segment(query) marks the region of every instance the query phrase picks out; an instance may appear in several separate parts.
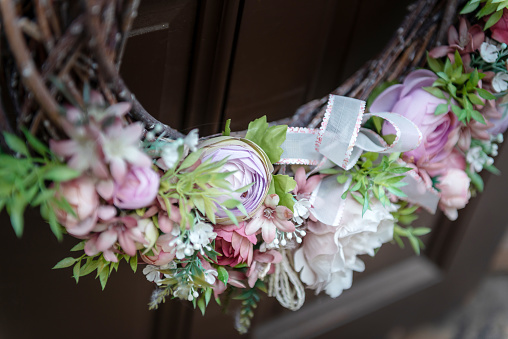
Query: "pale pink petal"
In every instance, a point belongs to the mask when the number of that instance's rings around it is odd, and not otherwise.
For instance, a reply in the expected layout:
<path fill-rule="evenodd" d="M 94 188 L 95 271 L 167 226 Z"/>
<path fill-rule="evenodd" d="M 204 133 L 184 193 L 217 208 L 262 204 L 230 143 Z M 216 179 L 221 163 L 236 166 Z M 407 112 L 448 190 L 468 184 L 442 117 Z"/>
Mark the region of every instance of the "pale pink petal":
<path fill-rule="evenodd" d="M 106 114 L 109 115 L 113 115 L 120 118 L 124 116 L 131 108 L 131 104 L 128 102 L 121 102 L 111 106 L 106 109 Z"/>
<path fill-rule="evenodd" d="M 112 197 L 114 192 L 115 185 L 113 180 L 101 180 L 96 186 L 97 193 L 104 199 L 109 201 Z"/>
<path fill-rule="evenodd" d="M 276 194 L 269 194 L 265 199 L 265 203 L 264 201 L 265 206 L 269 207 L 270 208 L 275 209 L 276 207 L 279 203 L 280 199 L 278 195 Z"/>
<path fill-rule="evenodd" d="M 100 234 L 97 241 L 96 246 L 98 250 L 103 252 L 108 249 L 112 246 L 114 245 L 118 238 L 118 234 L 117 233 L 114 229 L 110 229 Z"/>
<path fill-rule="evenodd" d="M 108 205 L 106 206 L 103 205 L 98 208 L 98 217 L 103 220 L 109 220 L 115 217 L 117 213 L 116 208 L 113 207 Z"/>
<path fill-rule="evenodd" d="M 270 243 L 275 239 L 276 233 L 276 228 L 274 224 L 272 223 L 266 222 L 263 224 L 262 231 L 262 237 L 265 242 Z"/>

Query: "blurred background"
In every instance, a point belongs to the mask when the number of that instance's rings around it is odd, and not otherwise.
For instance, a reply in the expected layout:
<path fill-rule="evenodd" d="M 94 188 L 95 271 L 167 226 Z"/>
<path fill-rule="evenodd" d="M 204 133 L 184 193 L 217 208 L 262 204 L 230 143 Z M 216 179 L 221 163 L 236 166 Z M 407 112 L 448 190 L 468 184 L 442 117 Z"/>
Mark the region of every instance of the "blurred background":
<path fill-rule="evenodd" d="M 142 0 L 135 26 L 128 43 L 121 68 L 125 81 L 148 111 L 160 120 L 185 132 L 198 127 L 202 136 L 219 132 L 226 119 L 231 118 L 234 131 L 245 128 L 251 119 L 267 114 L 269 121 L 291 116 L 300 105 L 329 93 L 366 61 L 376 56 L 388 41 L 406 14 L 410 0 L 359 0 L 353 1 L 307 0 Z M 349 338 L 508 338 L 508 239 L 502 240 L 507 223 L 508 147 L 502 147 L 495 164 L 506 175 L 485 177 L 485 193 L 473 199 L 453 224 L 442 215 L 422 215 L 415 225 L 431 227 L 433 232 L 424 238 L 426 249 L 418 258 L 408 246 L 403 250 L 392 244 L 385 245 L 374 258 L 366 257 L 366 272 L 355 275 L 353 287 L 337 299 L 314 295 L 309 290 L 305 306 L 298 312 L 286 311 L 274 300 L 265 297 L 260 304 L 250 333 L 243 337 L 262 338 L 336 337 Z M 153 287 L 139 271 L 136 275 L 125 264 L 111 277 L 104 291 L 92 276 L 83 277 L 77 286 L 69 269 L 50 270 L 58 261 L 69 255 L 69 250 L 77 241 L 69 238 L 59 244 L 35 212 L 27 216 L 26 229 L 23 239 L 16 239 L 5 212 L 0 215 L 0 255 L 3 259 L 0 265 L 0 338 L 232 338 L 238 336 L 233 327 L 233 314 L 224 314 L 218 306 L 211 305 L 204 317 L 188 303 L 177 300 L 168 301 L 158 311 L 148 311 L 147 305 Z"/>

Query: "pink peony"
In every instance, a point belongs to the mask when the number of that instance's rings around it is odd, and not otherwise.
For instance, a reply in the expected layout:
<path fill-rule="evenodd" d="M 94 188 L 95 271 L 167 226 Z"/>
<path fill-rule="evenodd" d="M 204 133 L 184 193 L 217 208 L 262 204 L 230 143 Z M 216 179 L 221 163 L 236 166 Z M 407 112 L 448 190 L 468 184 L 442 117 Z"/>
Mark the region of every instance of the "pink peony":
<path fill-rule="evenodd" d="M 134 209 L 146 207 L 153 202 L 158 192 L 160 179 L 158 174 L 149 167 L 132 167 L 127 174 L 123 182 L 117 184 L 113 199 L 116 206 L 123 209 Z"/>
<path fill-rule="evenodd" d="M 99 198 L 95 188 L 95 184 L 93 180 L 85 175 L 76 179 L 70 181 L 64 182 L 60 185 L 60 189 L 57 193 L 57 198 L 62 197 L 66 199 L 76 214 L 77 218 L 60 209 L 55 209 L 58 220 L 67 230 L 71 234 L 77 236 L 83 236 L 89 233 L 96 224 L 97 218 L 97 210 L 99 206 Z"/>
<path fill-rule="evenodd" d="M 406 78 L 402 84 L 391 86 L 379 95 L 372 104 L 370 110 L 372 112 L 392 112 L 400 114 L 407 118 L 417 125 L 422 133 L 423 139 L 419 147 L 411 151 L 403 153 L 406 161 L 421 164 L 440 161 L 450 154 L 451 150 L 457 141 L 459 124 L 455 115 L 451 112 L 435 116 L 434 112 L 438 104 L 446 104 L 446 100 L 438 98 L 422 89 L 422 87 L 430 86 L 437 78 L 435 74 L 428 70 L 417 70 L 410 73 Z M 383 128 L 383 134 L 395 134 L 395 130 L 391 124 L 385 124 Z"/>
<path fill-rule="evenodd" d="M 238 227 L 235 225 L 216 225 L 214 230 L 217 234 L 215 241 L 215 250 L 222 255 L 217 257 L 217 263 L 223 266 L 227 265 L 234 266 L 244 262 L 250 266 L 253 258 L 253 245 L 256 244 L 257 240 L 255 235 L 245 235 L 245 222 L 241 222 Z"/>
<path fill-rule="evenodd" d="M 436 186 L 441 192 L 441 197 L 439 205 L 447 217 L 451 220 L 456 220 L 458 216 L 458 209 L 464 208 L 468 202 L 470 197 L 470 193 L 469 189 L 470 183 L 470 179 L 463 170 L 451 168 L 447 172 L 447 173 L 440 178 L 439 182 Z"/>
<path fill-rule="evenodd" d="M 447 55 L 452 62 L 454 62 L 454 52 L 457 50 L 462 57 L 464 65 L 469 65 L 471 60 L 469 54 L 479 49 L 485 38 L 485 35 L 480 25 L 475 25 L 469 28 L 469 24 L 466 19 L 462 17 L 460 20 L 459 28 L 458 32 L 454 26 L 450 26 L 448 33 L 448 40 L 449 46 L 439 46 L 432 49 L 428 54 L 433 58 L 439 58 Z"/>
<path fill-rule="evenodd" d="M 162 266 L 167 264 L 173 260 L 175 256 L 175 244 L 170 245 L 175 237 L 170 234 L 161 234 L 157 240 L 155 246 L 152 250 L 154 255 L 150 256 L 141 254 L 141 258 L 145 263 L 158 266 Z"/>
<path fill-rule="evenodd" d="M 255 234 L 260 228 L 264 242 L 271 243 L 275 238 L 277 229 L 284 232 L 295 232 L 295 226 L 290 219 L 293 217 L 293 213 L 286 206 L 277 206 L 280 199 L 277 194 L 271 194 L 266 197 L 263 208 L 259 209 L 245 228 L 245 234 L 250 235 Z"/>
<path fill-rule="evenodd" d="M 499 21 L 490 28 L 490 29 L 492 33 L 492 38 L 500 42 L 508 44 L 508 11 L 506 8 L 503 10 L 503 14 Z"/>

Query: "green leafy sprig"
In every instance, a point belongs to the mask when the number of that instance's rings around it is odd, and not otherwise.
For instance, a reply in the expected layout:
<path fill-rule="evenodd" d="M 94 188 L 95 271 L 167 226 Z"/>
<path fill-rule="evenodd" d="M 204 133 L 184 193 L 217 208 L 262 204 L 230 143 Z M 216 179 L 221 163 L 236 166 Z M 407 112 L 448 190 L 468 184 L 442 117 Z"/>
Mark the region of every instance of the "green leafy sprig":
<path fill-rule="evenodd" d="M 70 168 L 65 164 L 61 163 L 48 147 L 27 131 L 23 130 L 26 142 L 16 135 L 8 133 L 3 133 L 6 144 L 15 155 L 6 154 L 0 151 L 0 213 L 4 207 L 10 216 L 11 223 L 17 236 L 21 238 L 24 228 L 24 212 L 27 207 L 39 207 L 41 215 L 49 224 L 52 231 L 58 240 L 62 240 L 63 229 L 57 220 L 55 208 L 60 209 L 71 215 L 75 216 L 75 212 L 66 200 L 55 196 L 61 182 L 71 180 L 80 176 L 80 172 Z M 34 157 L 29 149 L 35 153 Z"/>
<path fill-rule="evenodd" d="M 73 266 L 73 276 L 77 284 L 79 282 L 79 278 L 87 275 L 95 271 L 96 271 L 96 278 L 99 278 L 103 291 L 113 270 L 117 271 L 120 263 L 122 259 L 129 264 L 134 273 L 136 272 L 138 262 L 137 255 L 132 257 L 126 254 L 114 254 L 118 257 L 118 262 L 111 262 L 105 259 L 102 253 L 93 256 L 89 256 L 84 253 L 80 256 L 76 258 L 72 257 L 68 257 L 63 259 L 56 264 L 52 269 L 59 269 Z M 85 241 L 82 241 L 73 247 L 70 251 L 80 251 L 84 249 Z"/>
<path fill-rule="evenodd" d="M 397 223 L 394 226 L 393 240 L 402 248 L 406 248 L 405 247 L 402 237 L 407 238 L 416 255 L 420 255 L 421 251 L 425 246 L 423 242 L 419 237 L 428 234 L 431 230 L 430 228 L 422 227 L 415 227 L 408 226 L 418 218 L 418 216 L 415 212 L 420 207 L 416 205 L 412 206 L 406 202 L 401 202 L 400 207 L 395 211 L 391 212 Z M 401 226 L 398 223 L 405 225 L 406 227 Z"/>
<path fill-rule="evenodd" d="M 485 16 L 491 15 L 485 24 L 484 30 L 486 30 L 498 22 L 502 18 L 504 8 L 508 8 L 508 0 L 469 0 L 464 7 L 460 13 L 461 14 L 465 14 L 470 13 L 478 9 L 481 3 L 486 3 L 481 10 L 476 13 L 476 17 L 479 19 Z"/>
<path fill-rule="evenodd" d="M 458 51 L 455 51 L 455 62 L 452 64 L 448 57 L 444 63 L 441 60 L 432 58 L 427 54 L 428 64 L 431 70 L 436 73 L 439 78 L 435 81 L 431 87 L 424 87 L 423 89 L 435 96 L 439 98 L 447 101 L 447 103 L 437 105 L 435 115 L 446 114 L 449 110 L 450 105 L 452 112 L 459 118 L 457 119 L 465 124 L 469 123 L 471 118 L 483 124 L 486 124 L 484 117 L 479 111 L 475 110 L 473 105 L 479 105 L 483 107 L 484 103 L 481 98 L 488 100 L 495 99 L 495 96 L 486 90 L 478 87 L 479 81 L 486 75 L 478 72 L 476 68 L 470 73 L 464 73 L 462 60 Z M 452 97 L 460 106 L 450 103 Z"/>
<path fill-rule="evenodd" d="M 213 162 L 209 159 L 203 162 L 193 169 L 189 170 L 200 159 L 203 149 L 192 153 L 183 160 L 179 166 L 169 170 L 162 176 L 160 185 L 159 194 L 165 202 L 168 213 L 171 213 L 171 204 L 170 199 L 174 198 L 178 200 L 179 210 L 182 218 L 180 224 L 182 231 L 194 218 L 193 211 L 194 207 L 215 225 L 216 219 L 215 213 L 219 207 L 223 209 L 234 224 L 238 225 L 237 219 L 229 209 L 237 208 L 246 215 L 248 214 L 241 202 L 232 198 L 219 204 L 217 198 L 229 192 L 243 193 L 247 190 L 249 186 L 243 187 L 234 191 L 231 190 L 231 184 L 225 179 L 233 173 L 220 171 L 227 161 L 227 158 L 217 162 Z"/>
<path fill-rule="evenodd" d="M 241 300 L 241 306 L 237 323 L 236 322 L 235 327 L 240 334 L 244 334 L 248 332 L 252 319 L 254 316 L 254 309 L 257 308 L 257 304 L 260 300 L 259 290 L 267 294 L 266 284 L 262 281 L 258 279 L 254 287 L 249 289 L 245 289 L 237 296 L 232 299 Z"/>
<path fill-rule="evenodd" d="M 400 153 L 393 153 L 389 156 L 384 156 L 378 164 L 373 164 L 378 160 L 379 154 L 372 152 L 365 152 L 352 169 L 348 172 L 340 169 L 332 169 L 321 171 L 324 174 L 338 174 L 337 181 L 341 184 L 346 183 L 350 177 L 351 181 L 347 190 L 343 193 L 342 198 L 345 199 L 349 194 L 363 206 L 362 215 L 364 215 L 366 211 L 370 209 L 370 200 L 372 195 L 382 203 L 385 207 L 390 205 L 390 201 L 386 193 L 389 192 L 399 197 L 405 197 L 407 196 L 400 188 L 407 184 L 400 181 L 405 177 L 403 174 L 412 169 L 407 167 L 396 161 L 400 157 Z"/>
<path fill-rule="evenodd" d="M 286 139 L 287 125 L 276 125 L 270 127 L 265 116 L 264 116 L 249 123 L 247 133 L 245 138 L 255 143 L 266 153 L 272 164 L 277 163 L 280 159 L 280 158 L 284 150 L 280 147 L 285 140 Z M 227 132 L 229 125 L 227 125 L 225 132 Z"/>

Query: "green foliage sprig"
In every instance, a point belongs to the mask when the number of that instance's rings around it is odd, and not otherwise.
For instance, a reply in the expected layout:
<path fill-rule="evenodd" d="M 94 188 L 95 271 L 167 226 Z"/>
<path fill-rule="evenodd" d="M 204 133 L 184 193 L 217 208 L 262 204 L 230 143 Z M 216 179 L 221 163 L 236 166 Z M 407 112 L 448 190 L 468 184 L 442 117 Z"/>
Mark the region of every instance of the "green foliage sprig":
<path fill-rule="evenodd" d="M 391 212 L 396 221 L 406 226 L 406 228 L 396 223 L 394 226 L 394 230 L 393 239 L 401 248 L 405 247 L 402 237 L 407 238 L 416 255 L 420 255 L 421 251 L 425 246 L 423 242 L 419 237 L 430 233 L 431 229 L 424 227 L 416 227 L 416 228 L 408 226 L 418 218 L 418 215 L 415 213 L 419 206 L 416 205 L 412 206 L 406 202 L 401 202 L 400 207 L 395 211 Z"/>
<path fill-rule="evenodd" d="M 210 158 L 191 170 L 188 169 L 194 165 L 201 158 L 202 149 L 192 153 L 183 160 L 179 166 L 169 170 L 162 176 L 160 185 L 159 194 L 165 202 L 168 213 L 171 213 L 171 207 L 170 198 L 178 199 L 179 210 L 182 218 L 180 224 L 182 231 L 194 218 L 192 210 L 195 208 L 214 224 L 216 223 L 215 213 L 218 208 L 222 208 L 234 224 L 238 225 L 237 219 L 229 209 L 237 208 L 246 215 L 248 214 L 241 202 L 234 199 L 230 199 L 219 205 L 217 198 L 228 192 L 235 192 L 242 193 L 246 191 L 249 186 L 243 187 L 235 191 L 230 190 L 231 184 L 225 179 L 233 173 L 220 171 L 227 161 L 227 158 L 217 162 L 212 162 Z"/>
<path fill-rule="evenodd" d="M 249 289 L 245 289 L 237 296 L 233 297 L 233 299 L 240 300 L 242 301 L 241 308 L 239 312 L 239 316 L 235 325 L 235 327 L 240 334 L 244 334 L 248 332 L 252 319 L 254 316 L 254 309 L 257 308 L 257 304 L 260 300 L 259 290 L 267 294 L 266 284 L 262 281 L 258 279 L 254 287 Z"/>
<path fill-rule="evenodd" d="M 95 271 L 96 271 L 96 278 L 99 278 L 103 291 L 113 270 L 117 271 L 120 263 L 122 259 L 129 264 L 134 273 L 137 271 L 137 265 L 138 263 L 137 256 L 130 256 L 126 254 L 116 254 L 119 262 L 111 262 L 105 259 L 102 253 L 93 256 L 89 256 L 84 253 L 80 256 L 76 258 L 72 257 L 68 257 L 63 259 L 56 264 L 53 269 L 67 268 L 68 267 L 73 266 L 73 276 L 77 284 L 79 282 L 79 278 L 87 275 Z M 79 251 L 84 249 L 85 241 L 82 241 L 73 247 L 70 251 Z"/>
<path fill-rule="evenodd" d="M 249 123 L 247 133 L 245 138 L 255 143 L 266 153 L 272 164 L 277 163 L 280 159 L 283 152 L 282 148 L 280 147 L 285 140 L 286 139 L 287 125 L 276 125 L 270 127 L 265 116 L 264 116 Z M 229 125 L 227 125 L 225 132 L 229 130 Z"/>
<path fill-rule="evenodd" d="M 378 160 L 379 154 L 372 152 L 366 152 L 349 172 L 339 169 L 332 169 L 321 171 L 324 174 L 338 174 L 337 181 L 341 184 L 346 183 L 350 177 L 351 181 L 347 190 L 343 193 L 342 198 L 345 199 L 349 193 L 363 206 L 362 216 L 370 207 L 371 192 L 385 207 L 390 205 L 390 201 L 386 194 L 389 192 L 399 197 L 405 197 L 407 196 L 400 188 L 407 184 L 400 181 L 405 177 L 403 174 L 412 169 L 407 167 L 396 161 L 400 157 L 400 153 L 393 153 L 389 156 L 384 156 L 378 164 L 373 164 Z"/>
<path fill-rule="evenodd" d="M 478 8 L 481 3 L 485 3 L 484 7 L 476 13 L 476 17 L 479 19 L 485 16 L 491 15 L 485 24 L 484 30 L 486 30 L 498 22 L 502 16 L 504 8 L 508 8 L 508 0 L 469 0 L 460 13 L 461 14 L 465 14 L 470 13 L 478 9 Z"/>
<path fill-rule="evenodd" d="M 17 236 L 21 238 L 24 228 L 24 213 L 27 207 L 39 207 L 41 215 L 49 224 L 52 231 L 58 240 L 62 240 L 63 229 L 56 219 L 55 207 L 75 216 L 75 212 L 66 200 L 55 196 L 61 182 L 71 180 L 78 177 L 81 173 L 60 162 L 48 147 L 27 131 L 23 130 L 26 142 L 19 137 L 9 133 L 4 133 L 4 138 L 9 148 L 15 155 L 5 154 L 0 149 L 0 213 L 5 206 L 10 217 L 11 223 Z M 34 152 L 33 156 L 30 150 Z"/>
<path fill-rule="evenodd" d="M 448 113 L 450 104 L 452 112 L 459 118 L 457 119 L 465 124 L 469 123 L 471 118 L 483 124 L 486 124 L 484 117 L 479 111 L 475 110 L 473 105 L 479 105 L 483 107 L 484 103 L 481 98 L 488 100 L 495 99 L 495 96 L 486 90 L 478 87 L 479 81 L 486 75 L 478 72 L 476 68 L 470 73 L 464 73 L 463 63 L 459 53 L 455 50 L 455 62 L 452 64 L 448 57 L 444 63 L 438 59 L 434 59 L 427 55 L 428 64 L 431 70 L 436 73 L 439 78 L 435 81 L 431 87 L 424 87 L 423 89 L 435 96 L 439 98 L 447 101 L 447 103 L 437 105 L 435 113 L 437 115 Z M 459 106 L 451 103 L 451 98 L 461 105 Z"/>

